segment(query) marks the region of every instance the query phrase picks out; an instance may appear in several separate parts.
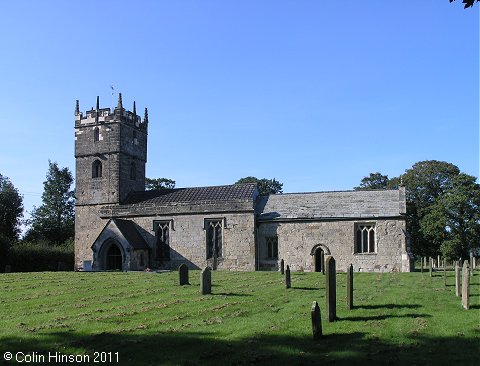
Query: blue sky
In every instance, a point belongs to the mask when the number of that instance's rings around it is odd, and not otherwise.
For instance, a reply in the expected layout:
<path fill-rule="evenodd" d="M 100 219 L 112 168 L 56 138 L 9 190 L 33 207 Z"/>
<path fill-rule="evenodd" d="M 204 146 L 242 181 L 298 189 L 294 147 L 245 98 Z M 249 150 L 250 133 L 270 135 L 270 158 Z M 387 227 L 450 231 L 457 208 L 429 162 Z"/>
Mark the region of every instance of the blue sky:
<path fill-rule="evenodd" d="M 95 105 L 96 95 L 100 96 L 101 107 L 114 106 L 117 96 L 112 97 L 110 85 L 123 94 L 124 106 L 131 108 L 135 98 L 138 111 L 149 108 L 149 136 L 147 176 L 173 178 L 179 187 L 230 184 L 244 176 L 275 178 L 284 183 L 284 192 L 350 190 L 372 171 L 396 177 L 418 161 L 434 159 L 451 162 L 467 173 L 479 177 L 479 6 L 464 10 L 460 0 L 450 5 L 449 0 L 335 1 L 279 0 L 239 1 L 18 1 L 2 2 L 0 29 L 0 173 L 9 177 L 23 195 L 26 210 L 40 204 L 49 158 L 75 171 L 74 150 L 74 100 L 80 99 L 80 110 L 85 111 Z"/>

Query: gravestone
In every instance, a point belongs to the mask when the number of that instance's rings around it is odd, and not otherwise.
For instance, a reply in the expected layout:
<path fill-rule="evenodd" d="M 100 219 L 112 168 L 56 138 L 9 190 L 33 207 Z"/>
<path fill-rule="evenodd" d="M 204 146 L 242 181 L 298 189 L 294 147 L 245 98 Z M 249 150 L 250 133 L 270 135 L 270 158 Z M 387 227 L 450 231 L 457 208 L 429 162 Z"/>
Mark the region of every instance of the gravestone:
<path fill-rule="evenodd" d="M 430 258 L 429 263 L 429 273 L 431 278 L 433 274 L 432 273 L 432 264 L 433 260 L 434 259 Z"/>
<path fill-rule="evenodd" d="M 437 257 L 437 268 L 440 268 L 441 266 L 441 258 L 439 254 Z"/>
<path fill-rule="evenodd" d="M 469 266 L 470 272 L 470 276 L 473 276 L 474 265 L 473 252 L 470 252 L 470 261 Z"/>
<path fill-rule="evenodd" d="M 458 262 L 455 262 L 455 289 L 456 295 L 458 298 L 461 294 L 461 279 L 460 272 L 461 270 Z"/>
<path fill-rule="evenodd" d="M 446 265 L 446 261 L 444 258 L 443 262 L 443 266 L 444 278 L 444 285 L 447 286 L 447 280 Z"/>
<path fill-rule="evenodd" d="M 463 308 L 468 310 L 469 308 L 469 284 L 470 278 L 469 271 L 469 263 L 466 259 L 463 266 L 462 281 L 462 302 Z"/>
<path fill-rule="evenodd" d="M 11 265 L 5 265 L 5 273 L 11 273 L 12 269 Z"/>
<path fill-rule="evenodd" d="M 179 283 L 181 286 L 184 285 L 189 285 L 189 271 L 188 266 L 184 263 L 182 263 L 179 267 L 178 272 L 179 270 Z"/>
<path fill-rule="evenodd" d="M 347 309 L 353 309 L 353 266 L 352 264 L 348 267 L 347 272 Z"/>
<path fill-rule="evenodd" d="M 424 267 L 424 262 L 422 257 L 420 261 L 421 263 L 421 273 L 423 273 Z"/>
<path fill-rule="evenodd" d="M 423 257 L 424 262 L 424 266 L 426 269 L 427 265 L 427 257 Z"/>
<path fill-rule="evenodd" d="M 326 304 L 327 318 L 329 322 L 334 322 L 336 319 L 336 276 L 335 259 L 331 256 L 327 256 L 325 264 L 326 270 Z"/>
<path fill-rule="evenodd" d="M 288 264 L 285 273 L 285 279 L 286 289 L 291 288 L 291 278 L 289 265 Z"/>
<path fill-rule="evenodd" d="M 280 266 L 280 270 L 282 275 L 284 275 L 284 269 L 285 271 L 284 265 L 284 261 L 285 260 L 281 259 Z"/>
<path fill-rule="evenodd" d="M 211 271 L 210 267 L 207 267 L 201 271 L 200 280 L 200 286 L 201 294 L 205 295 L 206 294 L 211 294 Z"/>
<path fill-rule="evenodd" d="M 311 312 L 312 327 L 313 339 L 317 339 L 321 337 L 322 335 L 322 331 L 321 318 L 320 309 L 318 305 L 317 301 L 313 301 Z"/>

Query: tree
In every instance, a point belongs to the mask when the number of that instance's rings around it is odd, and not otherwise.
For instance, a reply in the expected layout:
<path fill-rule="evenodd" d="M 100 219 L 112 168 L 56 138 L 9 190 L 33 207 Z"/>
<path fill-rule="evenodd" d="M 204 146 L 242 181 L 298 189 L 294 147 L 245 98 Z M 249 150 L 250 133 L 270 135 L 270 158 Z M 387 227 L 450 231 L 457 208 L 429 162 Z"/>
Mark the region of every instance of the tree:
<path fill-rule="evenodd" d="M 8 239 L 17 239 L 20 232 L 21 219 L 23 216 L 23 198 L 8 178 L 3 176 L 0 173 L 0 235 L 2 235 Z"/>
<path fill-rule="evenodd" d="M 52 244 L 58 244 L 63 243 L 69 239 L 74 235 L 74 193 L 70 188 L 73 182 L 73 176 L 67 167 L 60 169 L 57 163 L 49 161 L 49 167 L 44 184 L 44 191 L 42 195 L 42 204 L 39 208 L 34 207 L 31 218 L 28 222 L 30 226 L 25 236 L 24 240 L 44 240 Z"/>
<path fill-rule="evenodd" d="M 282 194 L 283 183 L 281 183 L 274 178 L 272 179 L 268 179 L 264 178 L 260 179 L 252 176 L 248 176 L 240 179 L 234 184 L 251 183 L 256 183 L 260 194 L 262 195 L 277 194 Z"/>
<path fill-rule="evenodd" d="M 171 189 L 175 188 L 176 182 L 173 180 L 166 178 L 155 178 L 157 179 L 146 178 L 145 181 L 145 190 L 156 190 Z"/>
<path fill-rule="evenodd" d="M 440 248 L 443 255 L 452 259 L 461 257 L 466 258 L 470 251 L 477 249 L 480 245 L 480 185 L 475 182 L 475 177 L 461 173 L 453 179 L 452 187 L 445 192 L 440 198 L 440 202 L 443 207 L 445 222 L 446 240 L 443 241 Z"/>
<path fill-rule="evenodd" d="M 388 187 L 389 179 L 387 175 L 382 175 L 381 173 L 377 172 L 375 173 L 370 173 L 369 177 L 364 177 L 361 181 L 360 186 L 353 188 L 356 190 L 360 190 L 381 189 L 385 189 Z"/>
<path fill-rule="evenodd" d="M 475 2 L 479 2 L 480 0 L 463 0 L 462 3 L 465 4 L 464 7 L 465 9 L 469 7 L 473 7 L 473 6 Z M 449 0 L 450 2 L 451 3 L 456 0 Z"/>

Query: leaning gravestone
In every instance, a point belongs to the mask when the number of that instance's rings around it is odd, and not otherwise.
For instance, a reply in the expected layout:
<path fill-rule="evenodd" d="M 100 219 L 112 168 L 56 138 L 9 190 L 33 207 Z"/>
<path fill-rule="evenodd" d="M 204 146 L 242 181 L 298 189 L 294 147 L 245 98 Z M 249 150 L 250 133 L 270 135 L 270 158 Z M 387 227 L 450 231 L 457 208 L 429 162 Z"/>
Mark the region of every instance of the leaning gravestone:
<path fill-rule="evenodd" d="M 353 266 L 352 264 L 348 267 L 347 272 L 347 309 L 353 309 Z"/>
<path fill-rule="evenodd" d="M 325 261 L 326 271 L 326 304 L 327 318 L 329 322 L 334 322 L 336 319 L 336 272 L 335 261 L 333 256 L 327 256 Z"/>
<path fill-rule="evenodd" d="M 318 305 L 317 301 L 313 301 L 311 312 L 312 327 L 313 339 L 317 339 L 321 337 L 322 335 L 322 331 L 321 318 L 320 309 Z"/>
<path fill-rule="evenodd" d="M 182 263 L 179 267 L 178 272 L 179 270 L 179 283 L 181 286 L 184 285 L 188 285 L 189 283 L 189 271 L 188 266 L 184 263 Z"/>
<path fill-rule="evenodd" d="M 284 265 L 284 261 L 285 260 L 281 259 L 280 266 L 280 270 L 282 275 L 284 275 L 284 269 L 285 271 Z"/>
<path fill-rule="evenodd" d="M 460 277 L 461 270 L 458 262 L 455 262 L 455 285 L 456 295 L 457 297 L 461 296 L 461 275 Z"/>
<path fill-rule="evenodd" d="M 291 278 L 289 265 L 288 264 L 285 272 L 285 280 L 286 288 L 291 288 Z"/>
<path fill-rule="evenodd" d="M 469 283 L 470 279 L 469 270 L 469 263 L 466 259 L 463 266 L 462 281 L 462 302 L 463 308 L 468 310 L 469 308 Z"/>
<path fill-rule="evenodd" d="M 200 284 L 201 294 L 205 295 L 206 294 L 211 294 L 211 271 L 210 267 L 207 267 L 201 271 L 200 280 Z"/>

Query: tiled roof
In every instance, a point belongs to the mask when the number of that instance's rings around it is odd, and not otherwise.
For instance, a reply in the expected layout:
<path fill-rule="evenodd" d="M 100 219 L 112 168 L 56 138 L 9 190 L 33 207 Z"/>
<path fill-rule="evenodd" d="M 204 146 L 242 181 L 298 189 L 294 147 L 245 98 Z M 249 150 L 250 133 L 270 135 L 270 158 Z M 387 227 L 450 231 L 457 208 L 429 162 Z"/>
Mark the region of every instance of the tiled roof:
<path fill-rule="evenodd" d="M 218 186 L 170 189 L 140 192 L 132 192 L 124 203 L 127 204 L 135 204 L 139 203 L 150 204 L 165 205 L 179 203 L 192 203 L 218 201 L 247 200 L 254 201 L 256 189 L 256 184 L 252 183 L 246 184 L 241 184 Z"/>
<path fill-rule="evenodd" d="M 316 219 L 331 218 L 364 218 L 387 217 L 397 217 L 404 213 L 404 199 L 398 190 L 373 190 L 369 191 L 353 191 L 308 193 L 280 194 L 260 197 L 257 201 L 256 211 L 260 220 Z"/>
<path fill-rule="evenodd" d="M 129 220 L 117 219 L 113 219 L 113 221 L 130 245 L 135 249 L 149 249 L 149 248 L 143 237 L 140 234 L 135 226 L 134 222 Z"/>

